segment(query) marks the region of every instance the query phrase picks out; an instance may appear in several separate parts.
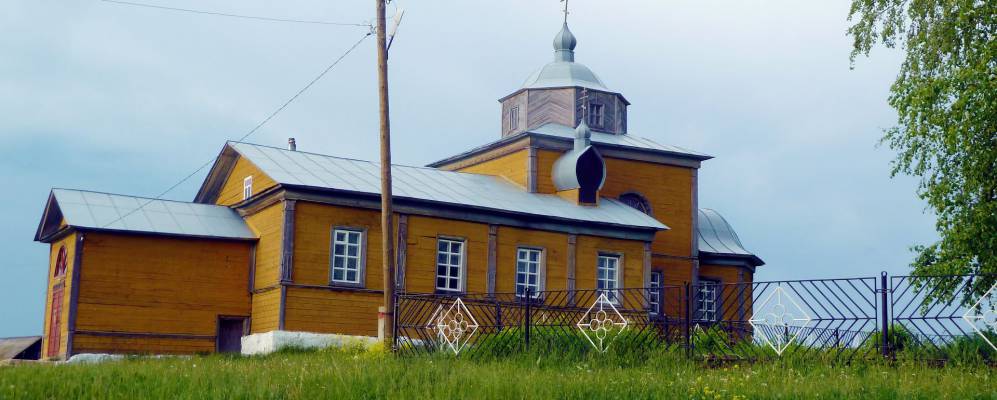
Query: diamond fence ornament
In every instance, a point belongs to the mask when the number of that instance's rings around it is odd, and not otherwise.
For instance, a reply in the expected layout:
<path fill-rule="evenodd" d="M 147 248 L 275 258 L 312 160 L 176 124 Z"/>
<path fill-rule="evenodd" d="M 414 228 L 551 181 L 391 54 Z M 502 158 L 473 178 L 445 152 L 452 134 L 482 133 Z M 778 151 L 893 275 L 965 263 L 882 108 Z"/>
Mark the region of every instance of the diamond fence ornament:
<path fill-rule="evenodd" d="M 459 297 L 447 308 L 441 306 L 431 315 L 428 327 L 436 331 L 439 338 L 453 351 L 455 355 L 459 354 L 461 350 L 465 348 L 469 340 L 479 328 L 478 323 Z"/>
<path fill-rule="evenodd" d="M 984 330 L 988 331 L 992 334 L 997 333 L 997 304 L 990 300 L 993 295 L 997 295 L 997 282 L 985 294 L 981 296 L 975 304 L 963 315 L 963 319 L 969 324 L 976 333 L 980 336 L 995 350 L 997 350 L 997 345 L 985 334 Z M 980 325 L 984 325 L 982 331 Z M 988 304 L 984 304 L 985 300 Z"/>
<path fill-rule="evenodd" d="M 774 291 L 767 296 L 764 301 L 757 306 L 753 315 L 749 320 L 749 324 L 753 327 L 755 332 L 780 356 L 790 344 L 794 342 L 799 334 L 809 323 L 812 319 L 796 302 L 790 294 L 784 291 L 782 287 L 777 287 Z"/>
<path fill-rule="evenodd" d="M 627 320 L 617 309 L 613 303 L 607 296 L 606 293 L 601 293 L 593 304 L 582 317 L 576 325 L 587 339 L 597 351 L 604 353 L 608 350 L 610 344 L 629 324 Z"/>

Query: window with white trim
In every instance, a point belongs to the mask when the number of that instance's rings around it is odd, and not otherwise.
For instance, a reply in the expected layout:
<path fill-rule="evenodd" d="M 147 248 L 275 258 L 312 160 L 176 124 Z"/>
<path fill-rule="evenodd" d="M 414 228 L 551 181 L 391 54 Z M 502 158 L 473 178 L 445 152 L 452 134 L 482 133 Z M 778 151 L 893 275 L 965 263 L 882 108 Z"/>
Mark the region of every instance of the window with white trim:
<path fill-rule="evenodd" d="M 605 293 L 608 299 L 614 303 L 618 302 L 618 289 L 620 286 L 620 268 L 621 256 L 609 254 L 599 254 L 597 261 L 597 288 L 600 293 Z"/>
<path fill-rule="evenodd" d="M 459 240 L 440 238 L 438 242 L 436 284 L 436 290 L 443 291 L 458 292 L 462 291 L 462 282 L 464 274 L 464 242 Z"/>
<path fill-rule="evenodd" d="M 363 232 L 360 230 L 337 228 L 333 230 L 333 244 L 331 272 L 331 282 L 334 284 L 341 284 L 360 285 L 362 282 L 363 261 Z"/>
<path fill-rule="evenodd" d="M 650 275 L 648 299 L 649 310 L 651 315 L 658 315 L 661 313 L 662 279 L 662 272 L 658 271 L 652 271 Z"/>
<path fill-rule="evenodd" d="M 532 248 L 517 248 L 516 281 L 516 294 L 519 298 L 525 296 L 526 290 L 530 289 L 533 298 L 539 297 L 542 289 L 542 279 L 543 255 L 541 250 Z"/>
<path fill-rule="evenodd" d="M 508 130 L 513 131 L 517 129 L 519 124 L 519 106 L 510 108 L 509 119 L 509 126 Z"/>
<path fill-rule="evenodd" d="M 243 200 L 249 199 L 253 193 L 253 176 L 248 176 L 244 178 L 243 185 Z"/>
<path fill-rule="evenodd" d="M 720 286 L 718 281 L 700 279 L 696 300 L 696 319 L 700 321 L 710 322 L 717 321 L 718 309 L 719 290 Z"/>

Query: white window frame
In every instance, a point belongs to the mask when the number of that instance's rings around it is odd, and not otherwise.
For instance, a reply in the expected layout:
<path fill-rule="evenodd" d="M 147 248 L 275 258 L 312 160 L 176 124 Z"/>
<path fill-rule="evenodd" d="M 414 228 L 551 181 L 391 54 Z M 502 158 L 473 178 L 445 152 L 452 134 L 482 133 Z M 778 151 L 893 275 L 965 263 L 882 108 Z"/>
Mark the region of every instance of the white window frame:
<path fill-rule="evenodd" d="M 463 293 L 465 286 L 465 277 L 466 243 L 465 239 L 446 237 L 437 237 L 434 283 L 437 292 L 454 293 Z M 460 246 L 457 252 L 453 252 L 453 247 L 454 243 Z M 456 277 L 451 275 L 452 269 L 456 267 L 457 273 Z M 440 279 L 444 279 L 446 283 L 444 287 L 440 287 Z M 439 247 L 446 242 L 448 248 L 444 250 Z M 441 262 L 441 255 L 446 255 L 446 262 Z M 440 267 L 445 267 L 445 274 L 440 274 Z M 456 282 L 456 288 L 451 287 L 452 282 Z M 455 255 L 457 258 L 457 263 L 452 262 Z"/>
<path fill-rule="evenodd" d="M 597 257 L 596 274 L 596 287 L 599 293 L 605 293 L 610 301 L 615 304 L 619 304 L 620 290 L 622 273 L 621 269 L 623 264 L 623 255 L 616 253 L 606 253 L 600 252 Z M 615 268 L 610 270 L 609 265 L 611 261 L 615 261 Z M 601 273 L 606 270 L 604 277 Z M 603 261 L 607 262 L 604 265 Z"/>
<path fill-rule="evenodd" d="M 363 287 L 365 280 L 366 244 L 366 230 L 362 228 L 346 227 L 333 227 L 332 234 L 330 252 L 330 259 L 329 280 L 331 286 L 344 286 Z M 349 266 L 349 260 L 356 260 L 355 276 L 355 280 L 348 279 L 349 273 L 352 269 Z M 336 270 L 343 270 L 342 278 L 336 279 Z M 345 253 L 341 254 L 337 254 L 337 246 L 342 246 Z M 349 255 L 349 248 L 356 248 L 356 255 Z M 341 267 L 337 268 L 336 263 L 337 259 L 342 260 Z M 356 237 L 356 243 L 350 243 L 350 237 Z M 339 240 L 340 233 L 344 235 L 345 240 Z"/>
<path fill-rule="evenodd" d="M 253 193 L 253 176 L 249 175 L 244 178 L 243 183 L 243 200 L 246 200 L 252 197 Z"/>
<path fill-rule="evenodd" d="M 525 290 L 529 288 L 532 294 L 531 298 L 539 298 L 544 289 L 545 273 L 545 252 L 543 248 L 527 247 L 522 246 L 517 248 L 515 279 L 515 283 L 516 297 L 525 297 Z M 535 283 L 530 285 L 529 281 L 531 276 L 535 278 Z M 536 261 L 531 260 L 529 255 L 536 254 Z M 532 264 L 536 269 L 533 273 L 529 269 Z M 524 283 L 520 282 L 520 275 L 524 275 Z"/>
<path fill-rule="evenodd" d="M 660 271 L 651 271 L 649 281 L 648 305 L 650 309 L 650 314 L 656 316 L 662 314 L 661 307 L 662 309 L 662 303 L 661 299 L 662 295 L 663 279 L 663 273 Z"/>
<path fill-rule="evenodd" d="M 718 321 L 719 292 L 720 282 L 715 280 L 700 278 L 699 284 L 697 289 L 696 298 L 696 315 L 698 321 L 709 322 L 714 322 Z"/>

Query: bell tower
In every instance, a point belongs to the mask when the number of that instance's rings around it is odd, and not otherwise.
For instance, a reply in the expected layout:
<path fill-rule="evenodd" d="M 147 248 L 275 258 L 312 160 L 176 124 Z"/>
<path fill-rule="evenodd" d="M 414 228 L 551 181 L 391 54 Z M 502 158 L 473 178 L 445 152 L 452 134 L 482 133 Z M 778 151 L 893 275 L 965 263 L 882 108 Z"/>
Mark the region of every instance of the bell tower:
<path fill-rule="evenodd" d="M 618 135 L 627 134 L 627 107 L 629 103 L 621 94 L 610 90 L 603 83 L 588 67 L 575 61 L 575 50 L 578 41 L 565 22 L 553 41 L 555 55 L 554 60 L 533 73 L 518 90 L 499 100 L 502 105 L 502 137 L 513 135 L 552 123 L 574 128 L 582 121 L 582 97 L 586 98 L 589 104 L 587 124 L 592 131 Z"/>

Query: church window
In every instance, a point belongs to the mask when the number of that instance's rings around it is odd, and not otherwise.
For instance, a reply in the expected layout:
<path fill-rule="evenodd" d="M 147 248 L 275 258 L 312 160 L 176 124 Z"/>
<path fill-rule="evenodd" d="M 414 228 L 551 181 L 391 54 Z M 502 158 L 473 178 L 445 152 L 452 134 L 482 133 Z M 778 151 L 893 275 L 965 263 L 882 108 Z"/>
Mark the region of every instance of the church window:
<path fill-rule="evenodd" d="M 619 300 L 620 272 L 621 256 L 616 254 L 599 254 L 597 261 L 597 288 L 600 294 L 605 294 L 610 301 L 618 304 Z"/>
<path fill-rule="evenodd" d="M 458 292 L 462 291 L 462 287 L 464 272 L 464 243 L 462 240 L 439 238 L 438 243 L 436 283 L 436 290 L 444 292 Z"/>
<path fill-rule="evenodd" d="M 700 279 L 696 300 L 696 321 L 713 322 L 717 321 L 719 293 L 720 285 L 718 281 L 712 280 Z"/>
<path fill-rule="evenodd" d="M 588 124 L 593 127 L 603 127 L 604 121 L 604 105 L 600 104 L 589 104 Z"/>
<path fill-rule="evenodd" d="M 252 185 L 253 186 L 253 176 L 248 176 L 244 178 L 243 185 L 243 200 L 249 199 L 253 193 Z"/>
<path fill-rule="evenodd" d="M 364 247 L 363 244 L 363 231 L 358 229 L 340 228 L 333 229 L 333 244 L 331 272 L 331 280 L 333 284 L 361 285 L 363 276 Z"/>
<path fill-rule="evenodd" d="M 517 297 L 524 297 L 528 288 L 531 292 L 533 297 L 539 297 L 542 289 L 542 279 L 543 257 L 542 250 L 531 248 L 521 248 L 517 249 L 516 290 Z"/>
<path fill-rule="evenodd" d="M 519 125 L 519 106 L 510 108 L 509 117 L 509 131 L 513 131 L 517 129 Z"/>
<path fill-rule="evenodd" d="M 65 246 L 61 246 L 58 253 L 54 273 L 54 277 L 60 277 L 66 274 L 67 266 L 67 251 Z"/>
<path fill-rule="evenodd" d="M 621 202 L 644 213 L 648 215 L 652 215 L 652 210 L 649 201 L 644 197 L 638 193 L 628 192 L 620 196 L 619 199 Z"/>
<path fill-rule="evenodd" d="M 650 275 L 650 280 L 648 290 L 648 303 L 651 315 L 659 315 L 661 311 L 662 279 L 662 271 L 653 271 Z"/>

